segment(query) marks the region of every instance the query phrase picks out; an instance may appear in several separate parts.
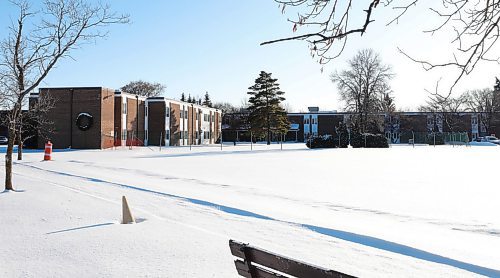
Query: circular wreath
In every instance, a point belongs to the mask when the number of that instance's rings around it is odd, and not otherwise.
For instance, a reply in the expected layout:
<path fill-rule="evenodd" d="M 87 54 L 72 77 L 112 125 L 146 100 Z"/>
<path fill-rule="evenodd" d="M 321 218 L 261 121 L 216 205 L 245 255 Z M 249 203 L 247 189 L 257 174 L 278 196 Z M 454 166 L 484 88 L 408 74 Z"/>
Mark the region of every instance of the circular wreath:
<path fill-rule="evenodd" d="M 88 113 L 81 113 L 77 116 L 76 123 L 76 124 L 79 129 L 83 131 L 85 131 L 91 128 L 93 124 L 93 116 Z"/>

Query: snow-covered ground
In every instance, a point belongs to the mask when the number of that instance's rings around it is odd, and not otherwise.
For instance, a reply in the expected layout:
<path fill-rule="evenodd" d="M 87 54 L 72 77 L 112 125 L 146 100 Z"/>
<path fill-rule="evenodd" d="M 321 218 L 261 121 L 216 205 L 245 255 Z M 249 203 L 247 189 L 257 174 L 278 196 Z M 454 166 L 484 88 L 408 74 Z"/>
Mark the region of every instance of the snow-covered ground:
<path fill-rule="evenodd" d="M 281 151 L 279 145 L 255 145 L 252 152 L 249 145 L 225 145 L 222 152 L 218 146 L 185 148 L 145 148 L 54 152 L 52 162 L 42 162 L 43 152 L 26 152 L 24 161 L 15 164 L 14 176 L 17 192 L 0 192 L 0 277 L 237 277 L 228 245 L 228 239 L 234 239 L 311 263 L 361 277 L 437 277 L 500 276 L 500 191 L 498 170 L 500 163 L 500 147 L 396 146 L 389 149 L 337 149 L 309 150 L 302 144 L 286 144 Z M 119 225 L 122 195 L 126 196 L 138 223 L 131 225 Z M 4 179 L 3 169 L 0 178 Z"/>

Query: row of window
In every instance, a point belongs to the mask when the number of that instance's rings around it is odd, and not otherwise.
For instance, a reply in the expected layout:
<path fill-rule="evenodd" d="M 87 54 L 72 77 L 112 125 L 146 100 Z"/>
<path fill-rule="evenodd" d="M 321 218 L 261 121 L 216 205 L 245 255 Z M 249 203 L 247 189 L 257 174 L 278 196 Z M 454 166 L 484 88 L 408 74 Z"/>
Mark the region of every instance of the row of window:
<path fill-rule="evenodd" d="M 205 114 L 203 114 L 204 118 L 204 121 L 207 122 L 211 121 L 214 122 L 215 120 L 215 115 Z M 180 118 L 183 119 L 188 119 L 188 110 L 180 110 Z M 127 112 L 127 103 L 123 103 L 123 114 L 126 114 Z M 170 108 L 168 107 L 166 107 L 166 114 L 165 112 L 166 117 L 169 117 L 170 113 Z M 147 118 L 148 114 L 148 109 L 145 109 L 145 115 Z M 196 120 L 199 120 L 199 116 L 197 112 L 196 115 Z M 200 113 L 201 115 L 201 110 Z"/>
<path fill-rule="evenodd" d="M 189 139 L 188 131 L 181 131 L 180 134 L 180 139 Z M 210 139 L 212 134 L 210 131 L 205 131 L 203 134 L 203 139 Z M 198 131 L 194 133 L 195 139 L 199 139 L 201 135 L 201 131 Z"/>
<path fill-rule="evenodd" d="M 180 131 L 180 138 L 181 140 L 185 139 L 189 139 L 188 131 Z M 161 137 L 167 140 L 170 140 L 170 130 L 165 130 L 163 134 L 161 134 Z M 209 131 L 205 131 L 203 134 L 203 139 L 211 139 L 211 135 L 213 135 L 214 134 Z M 126 129 L 123 129 L 121 135 L 121 140 L 127 140 L 127 134 L 128 134 Z M 203 131 L 196 131 L 194 135 L 195 135 L 195 139 L 199 139 L 201 136 L 201 132 Z M 145 139 L 148 140 L 148 133 L 146 130 L 145 135 Z"/>
<path fill-rule="evenodd" d="M 318 118 L 314 118 L 308 119 L 310 118 L 305 118 L 304 123 L 305 124 L 311 124 L 309 123 L 314 124 L 318 124 Z"/>

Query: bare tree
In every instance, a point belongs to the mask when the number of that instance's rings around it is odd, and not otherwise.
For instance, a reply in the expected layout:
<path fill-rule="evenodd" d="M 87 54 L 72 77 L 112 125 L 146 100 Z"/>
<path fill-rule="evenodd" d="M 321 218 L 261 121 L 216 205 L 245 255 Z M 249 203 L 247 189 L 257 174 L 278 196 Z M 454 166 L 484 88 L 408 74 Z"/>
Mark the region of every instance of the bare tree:
<path fill-rule="evenodd" d="M 396 108 L 395 104 L 394 99 L 391 95 L 390 92 L 386 92 L 388 93 L 383 93 L 382 96 L 380 103 L 380 110 L 385 113 L 388 114 L 393 114 L 395 111 L 396 113 Z"/>
<path fill-rule="evenodd" d="M 287 19 L 293 24 L 292 31 L 297 32 L 304 30 L 305 32 L 294 36 L 263 42 L 262 45 L 291 40 L 304 40 L 308 42 L 312 56 L 318 58 L 319 63 L 324 64 L 340 56 L 345 47 L 348 37 L 357 34 L 362 35 L 367 31 L 370 24 L 375 21 L 374 10 L 378 8 L 392 9 L 397 12 L 393 17 L 384 19 L 387 25 L 396 23 L 414 6 L 421 2 L 429 7 L 432 12 L 440 21 L 438 25 L 423 31 L 431 34 L 445 29 L 454 31 L 455 35 L 451 43 L 457 48 L 445 61 L 433 62 L 414 58 L 400 50 L 405 55 L 414 61 L 419 63 L 427 70 L 442 67 L 451 67 L 458 70 L 457 76 L 449 91 L 448 96 L 454 87 L 463 76 L 471 73 L 480 61 L 490 61 L 499 62 L 500 55 L 494 49 L 500 35 L 500 2 L 495 0 L 479 0 L 475 1 L 459 0 L 442 0 L 438 2 L 439 8 L 433 8 L 434 3 L 417 0 L 373 0 L 354 3 L 354 0 L 274 0 L 279 3 L 283 13 L 287 8 L 296 8 L 298 14 L 296 19 Z"/>
<path fill-rule="evenodd" d="M 361 132 L 367 132 L 368 127 L 379 120 L 378 113 L 382 111 L 382 101 L 385 95 L 391 93 L 389 82 L 394 75 L 391 71 L 391 67 L 383 64 L 379 56 L 372 49 L 365 49 L 359 51 L 353 58 L 349 60 L 349 69 L 333 73 L 331 76 L 332 81 L 337 84 L 340 94 L 341 100 L 345 102 L 346 106 L 346 110 L 355 114 L 353 120 L 354 126 Z"/>
<path fill-rule="evenodd" d="M 145 81 L 139 80 L 137 81 L 133 81 L 122 87 L 121 86 L 121 90 L 127 93 L 129 93 L 141 96 L 149 97 L 153 97 L 161 95 L 164 91 L 166 87 L 165 85 L 158 83 L 153 83 Z"/>
<path fill-rule="evenodd" d="M 467 91 L 464 95 L 465 100 L 465 104 L 468 110 L 476 113 L 479 115 L 478 120 L 480 124 L 484 127 L 487 134 L 489 134 L 496 123 L 495 124 L 494 118 L 494 114 L 500 112 L 500 91 L 495 91 L 488 88 L 483 89 Z"/>
<path fill-rule="evenodd" d="M 53 122 L 47 117 L 47 113 L 54 108 L 56 100 L 52 95 L 48 94 L 43 95 L 31 98 L 29 105 L 29 110 L 22 111 L 21 116 L 17 124 L 16 133 L 16 139 L 18 147 L 17 160 L 22 160 L 23 156 L 23 147 L 26 141 L 35 139 L 36 138 L 48 139 L 48 135 L 53 132 Z"/>
<path fill-rule="evenodd" d="M 467 99 L 465 95 L 463 94 L 457 97 L 445 96 L 438 93 L 439 87 L 439 82 L 436 86 L 436 92 L 429 92 L 429 97 L 425 105 L 420 106 L 419 110 L 423 112 L 431 112 L 437 115 L 442 119 L 444 123 L 451 132 L 460 131 L 456 129 L 459 128 L 461 121 L 460 117 L 460 113 L 465 112 Z"/>
<path fill-rule="evenodd" d="M 215 108 L 221 110 L 223 117 L 225 114 L 232 113 L 237 113 L 241 111 L 241 108 L 237 107 L 232 104 L 228 102 L 216 102 L 213 104 L 213 108 Z"/>
<path fill-rule="evenodd" d="M 42 82 L 61 59 L 69 57 L 72 50 L 79 48 L 84 43 L 93 41 L 99 38 L 105 37 L 107 33 L 104 28 L 112 24 L 128 22 L 128 16 L 118 15 L 110 10 L 110 6 L 99 4 L 90 4 L 82 0 L 45 0 L 41 10 L 36 11 L 31 8 L 29 2 L 25 0 L 19 0 L 10 2 L 18 8 L 19 14 L 10 28 L 10 32 L 0 45 L 0 90 L 4 95 L 9 112 L 6 120 L 9 134 L 9 140 L 5 160 L 5 190 L 13 190 L 12 179 L 12 156 L 14 144 L 18 135 L 17 129 L 22 121 L 22 108 L 26 103 L 28 95 Z"/>

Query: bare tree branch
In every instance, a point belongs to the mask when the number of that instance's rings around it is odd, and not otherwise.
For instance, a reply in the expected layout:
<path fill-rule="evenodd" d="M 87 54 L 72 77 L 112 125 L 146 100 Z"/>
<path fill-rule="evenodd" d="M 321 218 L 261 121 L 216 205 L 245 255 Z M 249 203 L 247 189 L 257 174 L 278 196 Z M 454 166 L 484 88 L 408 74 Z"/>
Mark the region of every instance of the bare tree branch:
<path fill-rule="evenodd" d="M 90 4 L 83 0 L 45 0 L 42 9 L 37 11 L 32 10 L 27 0 L 12 0 L 11 3 L 17 7 L 19 12 L 17 18 L 10 28 L 10 32 L 0 44 L 0 90 L 3 106 L 9 110 L 6 121 L 9 132 L 9 140 L 6 159 L 6 189 L 12 190 L 12 153 L 14 142 L 18 139 L 22 144 L 22 128 L 24 124 L 22 108 L 26 103 L 28 95 L 36 89 L 61 59 L 70 57 L 71 51 L 78 48 L 84 44 L 106 36 L 107 34 L 106 27 L 112 24 L 128 23 L 128 15 L 120 15 L 111 11 L 109 6 L 101 4 Z M 44 113 L 38 108 L 39 113 Z"/>
<path fill-rule="evenodd" d="M 413 7 L 422 1 L 416 0 L 387 0 L 383 1 L 371 0 L 364 4 L 356 3 L 357 7 L 353 8 L 353 0 L 274 0 L 280 5 L 283 13 L 286 7 L 293 7 L 299 10 L 297 19 L 289 20 L 293 25 L 292 32 L 296 32 L 303 27 L 309 31 L 304 34 L 263 42 L 262 45 L 292 40 L 306 40 L 310 45 L 311 56 L 317 57 L 319 64 L 324 64 L 338 57 L 343 52 L 347 40 L 350 35 L 357 34 L 363 35 L 368 29 L 369 24 L 374 21 L 373 10 L 380 6 L 399 11 L 395 17 L 389 19 L 387 25 L 396 23 Z M 495 47 L 500 35 L 500 0 L 478 0 L 474 1 L 462 0 L 440 0 L 439 8 L 427 7 L 440 21 L 437 26 L 425 31 L 430 34 L 450 29 L 454 31 L 456 35 L 451 42 L 456 48 L 449 59 L 441 62 L 415 58 L 400 49 L 400 52 L 413 61 L 422 65 L 425 70 L 431 70 L 437 68 L 450 67 L 457 70 L 456 76 L 445 97 L 449 96 L 455 87 L 462 78 L 474 71 L 479 62 L 493 62 L 500 63 L 500 54 Z M 362 23 L 358 22 L 353 22 L 349 19 L 363 17 Z"/>

